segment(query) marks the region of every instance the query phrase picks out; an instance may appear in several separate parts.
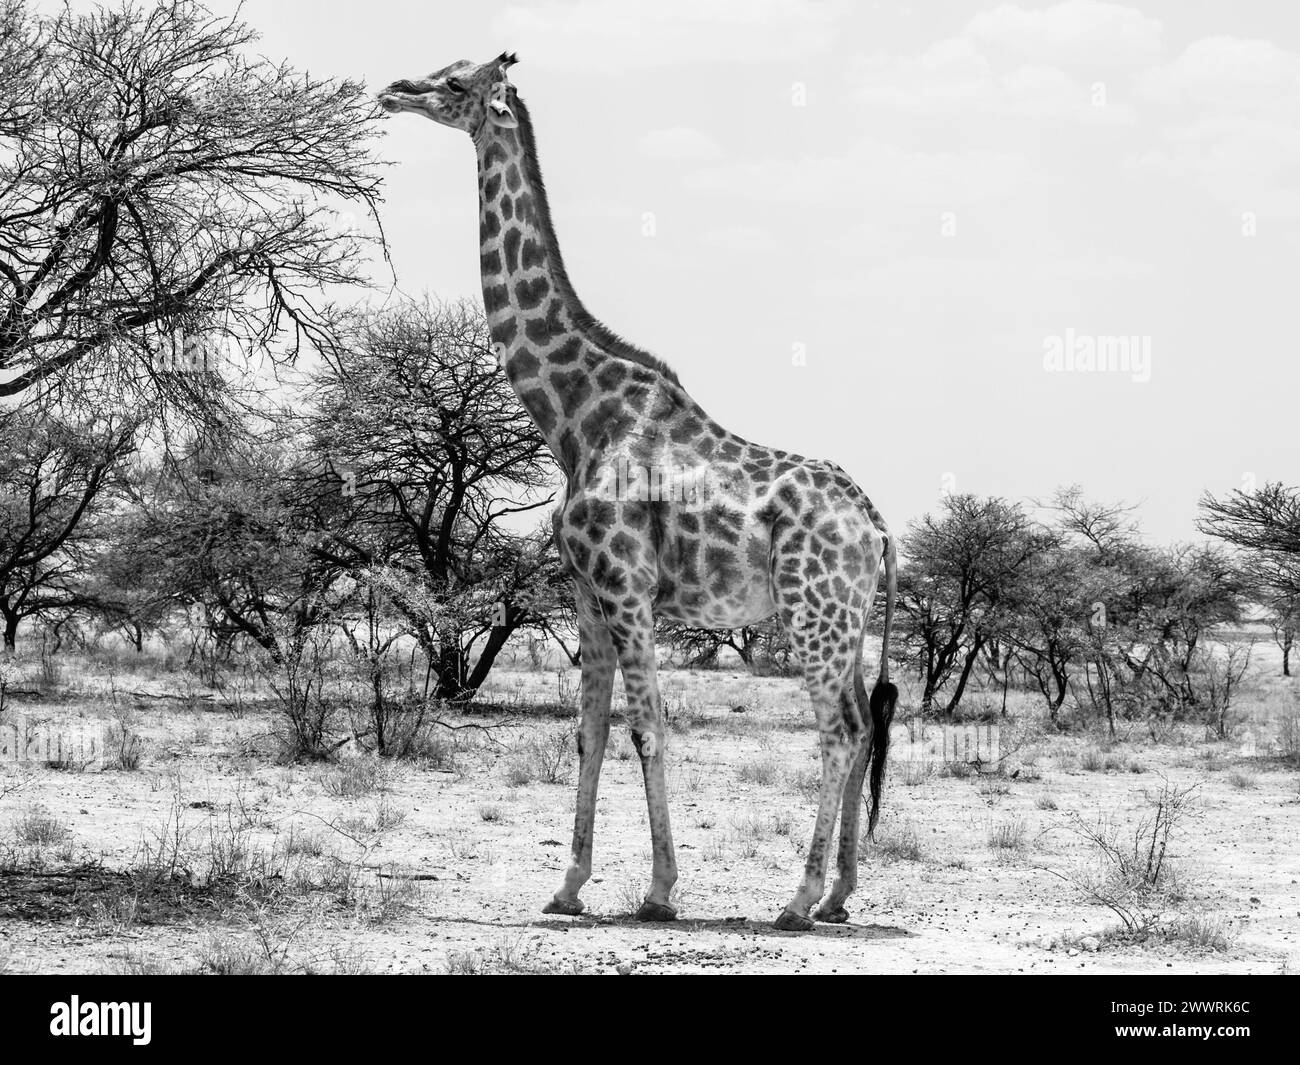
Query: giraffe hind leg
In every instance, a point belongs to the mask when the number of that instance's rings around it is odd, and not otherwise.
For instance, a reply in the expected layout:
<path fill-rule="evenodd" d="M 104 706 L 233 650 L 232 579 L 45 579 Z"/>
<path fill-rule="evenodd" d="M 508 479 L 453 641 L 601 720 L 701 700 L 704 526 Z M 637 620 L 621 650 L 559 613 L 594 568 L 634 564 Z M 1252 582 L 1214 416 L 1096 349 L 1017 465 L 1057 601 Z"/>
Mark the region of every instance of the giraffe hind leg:
<path fill-rule="evenodd" d="M 822 776 L 816 819 L 801 884 L 776 923 L 778 928 L 806 930 L 812 926 L 811 907 L 822 898 L 831 839 L 843 801 L 845 814 L 841 828 L 838 877 L 828 903 L 818 909 L 817 918 L 836 922 L 848 919 L 842 903 L 856 883 L 857 841 L 862 784 L 869 767 L 870 716 L 865 701 L 860 706 L 858 677 L 865 624 L 874 596 L 882 539 L 859 510 L 824 507 L 814 508 L 826 517 L 812 529 L 793 514 L 775 530 L 773 561 L 773 594 L 782 623 L 803 666 L 806 682 L 816 716 L 822 760 Z"/>
<path fill-rule="evenodd" d="M 858 858 L 860 842 L 860 824 L 864 785 L 872 757 L 872 723 L 866 691 L 859 664 L 854 679 L 852 697 L 865 730 L 865 739 L 854 761 L 845 785 L 841 808 L 836 880 L 830 893 L 814 914 L 816 920 L 832 923 L 844 923 L 849 919 L 844 904 L 858 885 Z"/>
<path fill-rule="evenodd" d="M 852 629 L 847 608 L 829 603 L 823 611 L 830 617 L 811 623 L 786 606 L 780 610 L 793 644 L 805 662 L 805 676 L 816 716 L 822 765 L 822 778 L 815 821 L 803 876 L 798 888 L 777 921 L 777 927 L 788 930 L 806 930 L 812 927 L 811 907 L 823 896 L 830 843 L 846 784 L 851 784 L 865 744 L 865 728 L 852 690 L 853 658 L 857 643 L 856 638 L 845 638 Z"/>
<path fill-rule="evenodd" d="M 859 751 L 847 778 L 843 793 L 837 863 L 837 875 L 831 892 L 813 914 L 815 920 L 830 923 L 845 923 L 849 916 L 844 904 L 856 888 L 858 879 L 858 858 L 860 817 L 863 786 L 871 756 L 870 742 L 865 742 Z"/>

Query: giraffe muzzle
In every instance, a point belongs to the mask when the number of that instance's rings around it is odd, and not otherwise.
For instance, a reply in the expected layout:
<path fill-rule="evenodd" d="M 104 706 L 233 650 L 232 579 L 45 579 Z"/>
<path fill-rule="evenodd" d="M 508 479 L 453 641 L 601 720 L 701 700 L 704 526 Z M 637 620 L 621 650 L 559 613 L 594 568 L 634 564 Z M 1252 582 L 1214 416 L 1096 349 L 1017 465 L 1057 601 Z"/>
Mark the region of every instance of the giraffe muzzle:
<path fill-rule="evenodd" d="M 419 99 L 427 89 L 427 87 L 412 81 L 404 79 L 391 83 L 376 95 L 377 102 L 389 113 L 396 113 L 419 106 Z"/>

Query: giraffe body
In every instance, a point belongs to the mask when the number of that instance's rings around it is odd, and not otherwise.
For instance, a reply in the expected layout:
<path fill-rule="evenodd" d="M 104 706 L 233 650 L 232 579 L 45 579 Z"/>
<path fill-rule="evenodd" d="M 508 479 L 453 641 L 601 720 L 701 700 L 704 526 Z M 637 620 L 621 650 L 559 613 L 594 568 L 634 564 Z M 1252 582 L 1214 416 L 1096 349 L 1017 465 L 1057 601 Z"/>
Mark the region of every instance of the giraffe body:
<path fill-rule="evenodd" d="M 655 668 L 654 621 L 658 616 L 701 628 L 734 628 L 778 614 L 801 661 L 818 725 L 823 767 L 818 810 L 803 879 L 777 926 L 798 931 L 812 926 L 811 907 L 822 897 L 831 836 L 840 815 L 838 877 L 817 918 L 846 920 L 843 903 L 856 885 L 860 808 L 864 782 L 870 772 L 874 824 L 896 689 L 888 682 L 887 643 L 892 614 L 895 549 L 886 524 L 864 493 L 840 467 L 749 442 L 722 428 L 703 412 L 664 363 L 616 336 L 586 311 L 569 282 L 551 222 L 529 115 L 505 77 L 512 56 L 485 64 L 456 63 L 418 82 L 395 82 L 379 98 L 388 110 L 415 110 L 472 134 L 477 153 L 480 200 L 480 256 L 485 308 L 502 367 L 565 472 L 565 498 L 554 517 L 556 547 L 574 579 L 582 653 L 580 761 L 572 862 L 546 912 L 581 913 L 580 889 L 591 875 L 596 793 L 607 738 L 615 667 L 621 668 L 628 698 L 628 722 L 643 767 L 653 847 L 652 884 L 638 917 L 663 921 L 676 915 L 669 897 L 677 875 L 664 780 L 665 732 Z M 888 593 L 880 681 L 869 698 L 862 678 L 861 650 L 883 560 Z"/>

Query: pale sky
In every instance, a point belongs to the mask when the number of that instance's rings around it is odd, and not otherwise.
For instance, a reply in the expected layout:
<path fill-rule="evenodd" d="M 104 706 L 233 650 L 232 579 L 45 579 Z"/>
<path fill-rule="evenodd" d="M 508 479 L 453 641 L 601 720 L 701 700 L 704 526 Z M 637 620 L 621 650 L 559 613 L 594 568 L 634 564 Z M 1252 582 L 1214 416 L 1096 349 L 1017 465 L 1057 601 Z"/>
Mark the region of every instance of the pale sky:
<path fill-rule="evenodd" d="M 1141 3 L 819 2 L 815 0 L 555 0 L 526 4 L 408 0 L 248 0 L 243 17 L 263 33 L 262 51 L 319 75 L 347 75 L 373 86 L 514 49 L 522 60 L 510 75 L 531 108 L 563 256 L 584 303 L 613 329 L 671 362 L 694 397 L 722 424 L 754 440 L 838 462 L 855 475 L 895 529 L 937 505 L 945 488 L 1028 500 L 1075 481 L 1097 498 L 1139 500 L 1147 534 L 1162 539 L 1193 537 L 1197 496 L 1270 480 L 1300 483 L 1300 356 L 1294 312 L 1300 293 L 1300 10 L 1275 1 Z M 464 135 L 406 114 L 390 119 L 383 151 L 391 161 L 383 217 L 402 291 L 479 296 L 473 148 Z M 1144 372 L 1048 372 L 1043 355 L 1053 344 L 1101 342 L 1110 336 L 1136 337 L 1151 359 Z"/>

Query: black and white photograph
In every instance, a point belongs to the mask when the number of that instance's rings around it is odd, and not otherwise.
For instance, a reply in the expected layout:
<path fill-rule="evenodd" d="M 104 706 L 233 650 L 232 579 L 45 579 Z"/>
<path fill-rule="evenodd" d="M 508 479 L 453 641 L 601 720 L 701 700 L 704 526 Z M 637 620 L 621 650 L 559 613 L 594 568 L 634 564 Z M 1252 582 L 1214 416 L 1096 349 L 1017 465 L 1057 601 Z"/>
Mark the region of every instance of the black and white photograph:
<path fill-rule="evenodd" d="M 971 994 L 1040 996 L 1095 1044 L 1253 1041 L 1270 1021 L 1261 996 L 1300 967 L 1300 367 L 1294 310 L 1300 263 L 1300 17 L 1278 0 L 493 0 L 0 0 L 0 972 L 46 998 L 6 1017 L 51 1045 L 193 1046 L 191 975 L 343 976 L 362 1012 L 375 975 L 1024 975 L 1033 982 L 961 981 Z M 275 1015 L 270 988 L 241 1008 Z"/>

